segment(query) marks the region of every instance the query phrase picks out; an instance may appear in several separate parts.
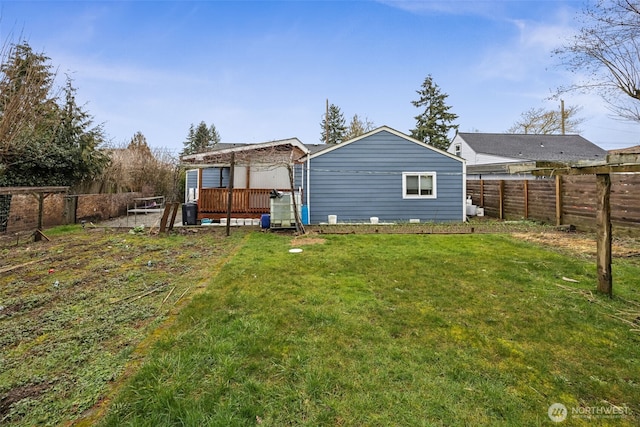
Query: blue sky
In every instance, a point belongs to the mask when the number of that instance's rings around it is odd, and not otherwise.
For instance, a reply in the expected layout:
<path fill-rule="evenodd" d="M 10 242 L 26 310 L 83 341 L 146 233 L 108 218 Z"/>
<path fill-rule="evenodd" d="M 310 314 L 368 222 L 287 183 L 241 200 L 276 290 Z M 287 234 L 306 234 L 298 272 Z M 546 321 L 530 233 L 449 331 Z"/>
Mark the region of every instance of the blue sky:
<path fill-rule="evenodd" d="M 576 30 L 576 15 L 584 5 L 579 1 L 263 1 L 71 1 L 0 1 L 0 35 L 3 40 L 26 39 L 33 48 L 46 54 L 61 75 L 68 73 L 73 77 L 80 101 L 103 127 L 113 144 L 126 144 L 137 131 L 143 132 L 151 146 L 180 152 L 191 123 L 215 124 L 224 142 L 260 142 L 296 137 L 304 143 L 319 143 L 325 99 L 341 108 L 347 122 L 355 113 L 379 126 L 386 125 L 406 133 L 414 126 L 417 110 L 411 103 L 425 78 L 430 73 L 458 117 L 459 131 L 504 132 L 529 108 L 559 108 L 559 100 L 548 100 L 557 87 L 571 83 L 576 77 L 560 67 L 550 53 Z M 606 150 L 640 144 L 640 125 L 615 119 L 596 95 L 564 95 L 565 105 L 582 105 L 582 135 Z"/>

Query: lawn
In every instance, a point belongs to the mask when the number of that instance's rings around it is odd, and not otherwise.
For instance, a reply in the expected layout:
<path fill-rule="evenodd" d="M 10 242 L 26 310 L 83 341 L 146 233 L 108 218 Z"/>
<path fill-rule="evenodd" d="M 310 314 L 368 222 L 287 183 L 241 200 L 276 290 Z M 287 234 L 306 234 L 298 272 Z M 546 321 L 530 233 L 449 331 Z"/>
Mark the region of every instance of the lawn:
<path fill-rule="evenodd" d="M 555 425 L 548 416 L 549 405 L 561 402 L 568 410 L 567 420 L 558 425 L 638 425 L 640 421 L 640 307 L 639 264 L 632 258 L 614 261 L 614 299 L 592 293 L 596 286 L 595 261 L 505 235 L 332 235 L 297 238 L 273 233 L 252 233 L 226 265 L 208 279 L 206 290 L 194 297 L 151 348 L 137 372 L 123 384 L 99 425 L 271 426 L 300 425 L 392 426 L 516 426 Z M 292 247 L 303 249 L 301 253 L 289 253 Z"/>
<path fill-rule="evenodd" d="M 202 291 L 208 279 L 242 242 L 244 234 L 237 232 L 227 239 L 222 233 L 204 232 L 166 236 L 151 236 L 144 232 L 132 234 L 110 230 L 66 226 L 46 231 L 52 242 L 24 243 L 17 246 L 15 240 L 3 240 L 4 246 L 0 247 L 0 425 L 17 426 L 56 425 L 78 418 L 107 395 L 114 385 L 123 380 L 146 351 L 147 343 L 160 335 L 179 310 L 197 293 Z"/>

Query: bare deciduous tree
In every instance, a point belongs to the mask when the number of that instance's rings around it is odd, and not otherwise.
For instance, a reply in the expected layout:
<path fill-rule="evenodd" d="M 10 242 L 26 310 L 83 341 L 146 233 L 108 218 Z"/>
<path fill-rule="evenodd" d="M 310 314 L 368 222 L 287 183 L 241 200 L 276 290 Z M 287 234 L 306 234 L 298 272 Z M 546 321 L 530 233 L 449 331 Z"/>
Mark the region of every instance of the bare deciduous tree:
<path fill-rule="evenodd" d="M 344 140 L 349 140 L 359 136 L 370 131 L 374 128 L 374 124 L 366 116 L 363 121 L 357 114 L 354 114 L 348 126 L 344 135 Z"/>
<path fill-rule="evenodd" d="M 521 118 L 512 125 L 507 131 L 508 133 L 525 134 L 561 134 L 563 130 L 563 123 L 562 112 L 559 110 L 547 110 L 543 108 L 532 108 L 521 114 Z M 580 133 L 579 125 L 585 120 L 576 116 L 582 108 L 577 106 L 568 106 L 564 111 L 564 132 L 572 134 Z"/>
<path fill-rule="evenodd" d="M 587 6 L 582 15 L 582 27 L 579 33 L 573 37 L 569 43 L 554 52 L 567 69 L 581 76 L 581 80 L 570 86 L 558 89 L 558 94 L 570 91 L 597 92 L 609 105 L 612 111 L 621 118 L 640 121 L 639 103 L 640 99 L 640 3 L 628 0 L 599 0 L 594 4 Z"/>
<path fill-rule="evenodd" d="M 141 132 L 137 132 L 126 147 L 114 147 L 106 150 L 110 159 L 110 163 L 104 170 L 102 174 L 96 181 L 99 185 L 98 192 L 141 192 L 148 195 L 165 195 L 168 200 L 179 200 L 180 187 L 178 181 L 179 172 L 178 159 L 165 150 L 161 149 L 151 149 L 148 145 L 145 137 Z"/>

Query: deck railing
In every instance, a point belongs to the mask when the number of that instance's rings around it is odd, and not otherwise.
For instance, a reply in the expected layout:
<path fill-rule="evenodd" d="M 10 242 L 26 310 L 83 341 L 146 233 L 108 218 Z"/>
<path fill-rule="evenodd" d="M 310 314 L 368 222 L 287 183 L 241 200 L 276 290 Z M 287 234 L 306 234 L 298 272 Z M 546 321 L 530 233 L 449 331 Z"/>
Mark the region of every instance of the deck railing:
<path fill-rule="evenodd" d="M 232 196 L 232 203 L 231 212 L 242 214 L 261 214 L 270 212 L 270 194 L 273 189 L 253 189 L 233 189 Z M 225 188 L 203 188 L 199 190 L 198 211 L 202 213 L 226 213 L 228 205 L 228 196 L 229 190 Z M 282 192 L 288 190 L 278 190 Z"/>

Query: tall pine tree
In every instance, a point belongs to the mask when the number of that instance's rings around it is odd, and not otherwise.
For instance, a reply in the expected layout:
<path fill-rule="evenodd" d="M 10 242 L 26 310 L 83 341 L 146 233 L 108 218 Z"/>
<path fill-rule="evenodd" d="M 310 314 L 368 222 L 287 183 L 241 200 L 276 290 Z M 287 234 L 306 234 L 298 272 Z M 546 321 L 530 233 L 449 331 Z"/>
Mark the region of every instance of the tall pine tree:
<path fill-rule="evenodd" d="M 42 54 L 35 53 L 27 43 L 21 43 L 10 47 L 2 59 L 2 64 L 0 68 L 0 173 L 15 159 L 19 158 L 21 150 L 30 142 L 41 129 L 56 126 L 54 120 L 56 105 L 50 94 L 52 90 L 54 78 L 49 61 L 51 59 Z"/>
<path fill-rule="evenodd" d="M 457 130 L 458 125 L 451 123 L 459 117 L 455 114 L 450 112 L 451 107 L 446 105 L 445 101 L 448 95 L 441 92 L 439 87 L 435 84 L 431 75 L 428 75 L 425 79 L 420 90 L 416 91 L 420 96 L 417 101 L 412 101 L 413 105 L 423 111 L 416 118 L 416 127 L 410 131 L 413 138 L 443 150 L 446 150 L 450 144 L 449 134 L 450 130 Z"/>
<path fill-rule="evenodd" d="M 331 104 L 328 109 L 328 116 L 327 113 L 321 122 L 321 142 L 331 144 L 338 144 L 345 140 L 345 136 L 347 130 L 344 117 L 339 107 L 333 104 Z"/>
<path fill-rule="evenodd" d="M 55 78 L 49 58 L 42 54 L 34 52 L 28 44 L 24 42 L 13 46 L 2 60 L 0 71 L 0 185 L 31 186 L 64 185 L 71 186 L 99 174 L 108 160 L 97 148 L 105 141 L 101 126 L 92 126 L 93 118 L 75 102 L 76 91 L 69 78 L 62 89 L 63 97 L 59 100 L 53 88 Z"/>
<path fill-rule="evenodd" d="M 65 103 L 60 108 L 59 117 L 60 121 L 55 134 L 54 147 L 60 149 L 61 158 L 57 169 L 64 175 L 60 182 L 76 183 L 92 179 L 99 175 L 108 162 L 108 157 L 98 148 L 106 141 L 102 125 L 94 125 L 92 116 L 81 106 L 76 103 L 76 89 L 73 85 L 71 78 L 67 77 L 66 85 L 63 90 Z"/>
<path fill-rule="evenodd" d="M 201 121 L 196 128 L 192 123 L 190 126 L 187 138 L 184 142 L 184 148 L 180 154 L 181 156 L 205 152 L 214 148 L 220 141 L 220 136 L 214 124 L 208 127 L 204 121 Z"/>

